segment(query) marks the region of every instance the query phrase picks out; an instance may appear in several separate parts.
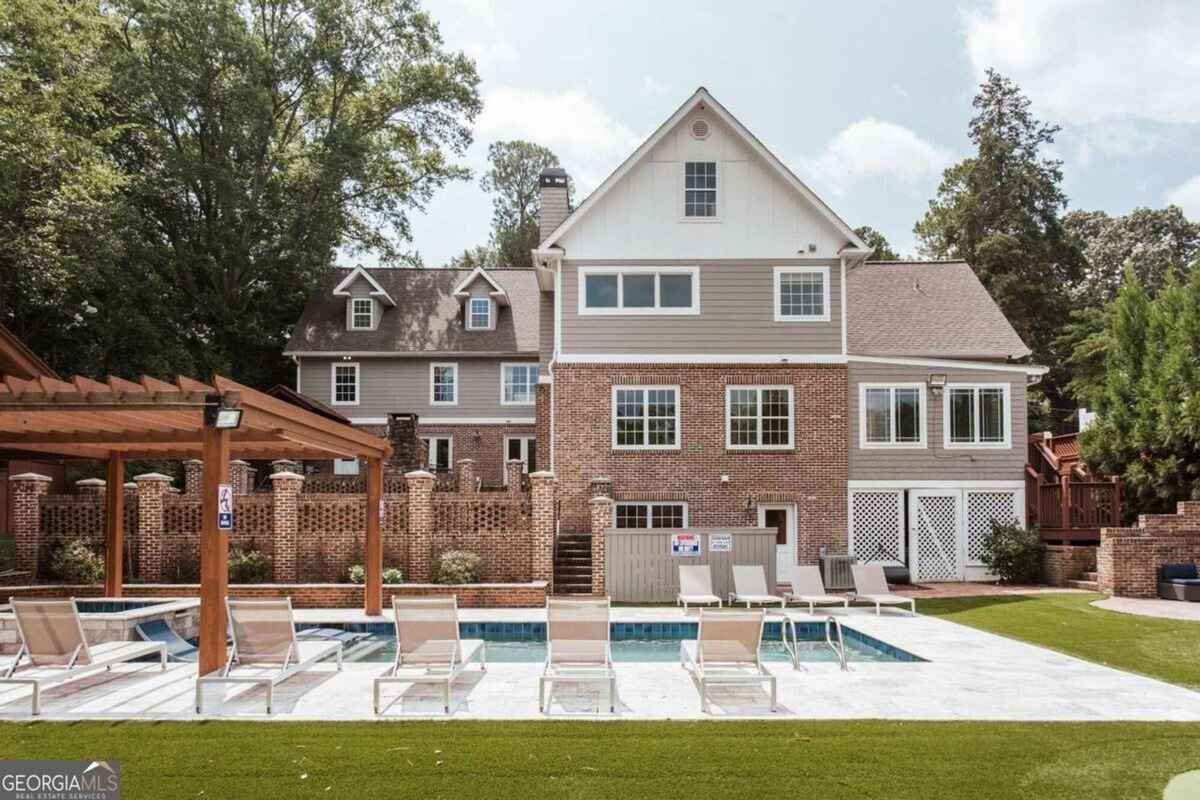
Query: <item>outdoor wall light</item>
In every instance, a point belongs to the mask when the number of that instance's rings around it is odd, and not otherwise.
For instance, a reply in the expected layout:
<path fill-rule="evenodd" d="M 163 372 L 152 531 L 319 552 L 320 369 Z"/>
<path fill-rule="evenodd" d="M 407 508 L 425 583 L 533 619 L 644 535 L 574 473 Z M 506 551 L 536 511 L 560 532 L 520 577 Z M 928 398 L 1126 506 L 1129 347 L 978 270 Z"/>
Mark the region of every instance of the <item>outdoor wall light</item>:
<path fill-rule="evenodd" d="M 928 385 L 934 397 L 939 397 L 942 393 L 947 381 L 947 375 L 944 373 L 931 373 L 928 377 Z"/>

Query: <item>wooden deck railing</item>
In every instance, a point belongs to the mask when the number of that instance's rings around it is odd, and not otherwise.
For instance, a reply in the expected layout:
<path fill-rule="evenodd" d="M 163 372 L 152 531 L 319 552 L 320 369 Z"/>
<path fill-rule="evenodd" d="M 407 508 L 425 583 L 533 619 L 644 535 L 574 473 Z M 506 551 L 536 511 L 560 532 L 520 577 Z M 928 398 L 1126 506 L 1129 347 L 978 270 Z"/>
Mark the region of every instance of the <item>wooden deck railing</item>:
<path fill-rule="evenodd" d="M 1027 521 L 1039 526 L 1045 538 L 1098 538 L 1100 527 L 1118 527 L 1121 523 L 1121 489 L 1118 477 L 1103 481 L 1084 481 L 1061 475 L 1056 483 L 1028 469 L 1026 478 Z"/>

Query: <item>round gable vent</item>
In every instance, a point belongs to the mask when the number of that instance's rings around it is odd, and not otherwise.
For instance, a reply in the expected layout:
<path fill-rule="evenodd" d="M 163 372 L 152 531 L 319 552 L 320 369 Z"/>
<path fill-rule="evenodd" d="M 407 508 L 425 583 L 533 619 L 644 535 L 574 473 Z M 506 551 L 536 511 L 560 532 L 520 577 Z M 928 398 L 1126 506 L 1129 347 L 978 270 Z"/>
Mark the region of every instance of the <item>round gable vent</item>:
<path fill-rule="evenodd" d="M 691 124 L 690 129 L 692 137 L 696 139 L 704 139 L 708 137 L 710 133 L 710 126 L 706 119 L 695 119 Z"/>

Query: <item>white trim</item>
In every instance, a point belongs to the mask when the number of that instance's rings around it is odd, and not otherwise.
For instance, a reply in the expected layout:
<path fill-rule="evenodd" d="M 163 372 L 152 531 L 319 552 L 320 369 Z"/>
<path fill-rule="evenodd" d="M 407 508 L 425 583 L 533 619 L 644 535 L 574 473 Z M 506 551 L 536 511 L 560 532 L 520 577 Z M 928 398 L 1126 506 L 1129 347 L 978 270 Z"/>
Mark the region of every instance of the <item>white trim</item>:
<path fill-rule="evenodd" d="M 830 270 L 829 266 L 774 266 L 773 271 L 773 292 L 774 312 L 773 317 L 775 322 L 829 322 L 831 318 L 831 297 Z M 823 314 L 817 315 L 783 314 L 781 310 L 781 280 L 783 276 L 792 274 L 818 274 L 822 276 L 823 286 Z"/>
<path fill-rule="evenodd" d="M 427 450 L 425 462 L 427 468 L 433 471 L 435 468 L 431 462 L 431 458 L 434 454 L 433 448 L 429 446 L 429 441 L 445 439 L 448 443 L 448 463 L 445 472 L 450 472 L 454 470 L 454 436 L 451 434 L 443 434 L 434 433 L 430 434 L 418 434 L 419 438 L 426 443 Z"/>
<path fill-rule="evenodd" d="M 790 384 L 769 385 L 765 384 L 727 384 L 725 394 L 725 446 L 727 450 L 744 451 L 779 451 L 794 450 L 796 421 L 794 397 L 794 387 Z M 762 421 L 762 390 L 786 390 L 788 401 L 788 443 L 783 445 L 762 445 L 763 438 Z M 736 390 L 756 390 L 756 405 L 757 437 L 759 444 L 751 445 L 736 445 L 732 443 L 731 393 Z"/>
<path fill-rule="evenodd" d="M 350 297 L 346 300 L 349 305 L 349 317 L 347 329 L 352 331 L 371 330 L 375 329 L 375 299 L 371 297 Z M 355 304 L 363 300 L 369 304 L 369 323 L 365 326 L 360 326 L 355 324 L 355 318 L 357 315 L 355 309 Z"/>
<path fill-rule="evenodd" d="M 562 333 L 562 302 L 561 279 L 561 260 L 556 263 L 554 278 L 554 330 L 553 359 L 557 360 L 562 349 L 561 345 Z"/>
<path fill-rule="evenodd" d="M 722 223 L 722 204 L 721 199 L 722 171 L 720 159 L 711 160 L 683 160 L 679 162 L 679 196 L 678 221 L 684 223 Z M 715 168 L 716 187 L 715 191 L 716 199 L 715 203 L 716 215 L 709 217 L 686 217 L 686 167 L 687 163 L 712 163 Z M 693 191 L 709 191 L 704 189 Z"/>
<path fill-rule="evenodd" d="M 496 329 L 497 306 L 495 300 L 489 297 L 470 296 L 466 300 L 464 312 L 465 312 L 464 326 L 467 331 L 490 331 Z M 488 324 L 483 327 L 472 325 L 473 312 L 472 305 L 477 301 L 483 301 L 487 303 L 488 307 Z"/>
<path fill-rule="evenodd" d="M 702 87 L 690 97 L 645 141 L 571 214 L 539 245 L 538 250 L 547 249 L 558 241 L 596 206 L 599 202 L 626 174 L 661 142 L 679 122 L 703 103 L 719 119 L 737 134 L 782 177 L 784 181 L 813 205 L 854 247 L 870 251 L 861 238 L 750 132 Z"/>
<path fill-rule="evenodd" d="M 302 393 L 301 386 L 301 381 L 302 375 L 301 368 L 302 360 L 298 358 L 293 358 L 296 368 L 295 389 L 297 393 Z"/>
<path fill-rule="evenodd" d="M 1025 484 L 1020 480 L 848 480 L 847 485 L 848 490 L 861 489 L 1016 489 L 1023 489 Z"/>
<path fill-rule="evenodd" d="M 511 434 L 502 437 L 502 456 L 501 460 L 502 472 L 502 485 L 507 486 L 509 482 L 508 477 L 507 463 L 509 462 L 508 448 L 510 442 L 515 440 L 522 441 L 521 451 L 525 454 L 520 460 L 524 463 L 523 472 L 528 474 L 529 470 L 528 450 L 529 442 L 536 442 L 536 436 L 533 434 Z"/>
<path fill-rule="evenodd" d="M 540 381 L 540 365 L 535 362 L 500 362 L 500 406 L 534 406 L 536 402 L 536 387 Z M 513 367 L 532 368 L 539 379 L 530 384 L 532 398 L 528 401 L 506 401 L 506 370 Z"/>
<path fill-rule="evenodd" d="M 910 366 L 924 366 L 950 368 L 975 369 L 986 371 L 1012 372 L 1038 376 L 1046 374 L 1050 368 L 1039 365 L 1029 365 L 998 363 L 984 361 L 897 357 L 855 355 L 851 354 L 845 357 L 850 362 L 888 364 Z"/>
<path fill-rule="evenodd" d="M 602 353 L 598 354 L 561 354 L 556 360 L 561 363 L 594 364 L 617 364 L 621 363 L 638 364 L 793 364 L 846 364 L 846 357 L 840 354 L 744 354 L 740 353 L 718 354 L 709 353 L 675 354 L 651 354 Z"/>
<path fill-rule="evenodd" d="M 949 450 L 988 450 L 1011 449 L 1012 407 L 1010 383 L 958 382 L 946 384 L 943 390 L 942 416 L 943 440 L 943 448 Z M 951 442 L 951 428 L 950 399 L 953 389 L 974 389 L 972 408 L 974 425 L 975 439 L 969 442 Z M 998 389 L 1002 390 L 1004 440 L 1000 442 L 985 442 L 979 440 L 981 422 L 980 389 Z"/>
<path fill-rule="evenodd" d="M 359 406 L 361 399 L 361 380 L 360 365 L 356 362 L 335 361 L 330 364 L 330 395 L 331 405 L 338 406 Z M 353 367 L 354 371 L 355 401 L 337 401 L 336 383 L 337 369 L 340 367 Z"/>
<path fill-rule="evenodd" d="M 351 285 L 360 277 L 366 280 L 372 287 L 371 295 L 386 300 L 387 304 L 394 307 L 396 303 L 382 286 L 371 276 L 369 272 L 360 265 L 355 267 L 346 277 L 333 288 L 332 294 L 336 296 L 350 296 L 347 288 Z"/>
<path fill-rule="evenodd" d="M 460 394 L 460 389 L 459 370 L 457 362 L 431 362 L 429 370 L 429 402 L 431 406 L 445 407 L 450 406 L 457 406 Z M 440 367 L 448 367 L 453 368 L 454 380 L 454 401 L 436 401 L 434 388 L 436 369 Z"/>
<path fill-rule="evenodd" d="M 647 266 L 643 267 L 617 266 L 588 266 L 578 268 L 577 313 L 582 316 L 614 316 L 637 315 L 662 316 L 700 315 L 700 268 L 696 266 Z M 688 274 L 692 280 L 692 298 L 690 307 L 663 307 L 659 305 L 661 293 L 659 275 Z M 654 275 L 655 307 L 624 308 L 624 277 L 628 275 Z M 586 307 L 586 281 L 589 276 L 617 276 L 617 307 Z"/>
<path fill-rule="evenodd" d="M 353 418 L 348 418 L 351 425 L 379 425 L 386 424 L 388 421 L 387 417 L 351 417 Z"/>
<path fill-rule="evenodd" d="M 500 294 L 508 296 L 504 289 L 488 271 L 482 267 L 475 267 L 468 276 L 461 280 L 450 294 L 459 295 L 467 291 L 467 287 L 474 283 L 476 278 L 481 277 L 491 285 L 494 290 L 493 294 Z"/>
<path fill-rule="evenodd" d="M 287 350 L 282 354 L 289 357 L 318 358 L 339 358 L 343 357 L 364 358 L 404 358 L 425 359 L 433 357 L 450 358 L 483 358 L 492 359 L 500 357 L 537 359 L 540 355 L 539 350 L 523 351 L 389 351 L 385 350 L 371 351 L 295 351 Z"/>
<path fill-rule="evenodd" d="M 612 385 L 611 392 L 610 419 L 611 423 L 611 448 L 616 451 L 663 451 L 680 450 L 682 437 L 681 424 L 681 406 L 682 402 L 680 386 L 676 385 L 622 385 Z M 617 445 L 617 392 L 621 390 L 641 390 L 645 391 L 660 390 L 673 390 L 675 394 L 675 412 L 674 416 L 675 442 L 671 445 L 652 445 L 648 444 L 632 445 Z M 646 423 L 643 433 L 643 442 L 649 439 L 649 416 L 645 414 L 642 418 Z M 648 404 L 643 399 L 643 408 Z"/>
<path fill-rule="evenodd" d="M 426 425 L 430 427 L 452 425 L 536 425 L 536 418 L 467 417 L 421 417 L 418 421 L 418 430 Z"/>
<path fill-rule="evenodd" d="M 896 532 L 898 537 L 897 548 L 897 559 L 900 564 L 907 564 L 906 544 L 907 524 L 905 512 L 905 489 L 892 485 L 885 487 L 865 488 L 859 490 L 866 494 L 891 494 L 897 496 Z M 848 542 L 848 554 L 857 555 L 855 551 L 854 529 L 854 496 L 857 492 L 848 486 L 847 496 L 848 512 L 847 520 Z"/>
<path fill-rule="evenodd" d="M 614 529 L 617 524 L 617 508 L 621 506 L 642 506 L 646 508 L 647 516 L 647 529 L 652 529 L 652 506 L 681 506 L 683 511 L 682 528 L 687 528 L 689 524 L 689 505 L 687 501 L 669 500 L 652 500 L 648 501 L 628 500 L 616 500 L 613 505 L 613 515 L 612 520 Z M 636 527 L 629 530 L 638 530 Z"/>
<path fill-rule="evenodd" d="M 758 503 L 757 508 L 757 523 L 760 528 L 766 527 L 766 512 L 772 510 L 782 510 L 787 512 L 787 519 L 786 544 L 782 546 L 785 554 L 787 570 L 780 570 L 780 547 L 776 541 L 776 585 L 789 584 L 791 567 L 798 562 L 798 516 L 796 503 L 792 503 Z"/>
<path fill-rule="evenodd" d="M 927 404 L 927 388 L 924 382 L 866 382 L 859 384 L 858 413 L 859 450 L 926 449 L 929 412 Z M 867 440 L 866 403 L 866 392 L 872 389 L 915 389 L 919 390 L 919 415 L 920 437 L 918 442 L 896 442 L 897 416 L 895 412 L 895 396 L 894 391 L 889 394 L 891 404 L 890 419 L 890 442 L 871 442 Z"/>

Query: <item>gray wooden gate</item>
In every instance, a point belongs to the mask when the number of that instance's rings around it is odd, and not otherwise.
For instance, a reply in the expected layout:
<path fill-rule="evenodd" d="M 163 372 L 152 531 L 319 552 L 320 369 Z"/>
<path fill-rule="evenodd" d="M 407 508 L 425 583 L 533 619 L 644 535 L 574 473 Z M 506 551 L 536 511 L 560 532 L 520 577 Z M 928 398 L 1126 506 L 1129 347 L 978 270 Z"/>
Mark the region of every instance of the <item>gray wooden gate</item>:
<path fill-rule="evenodd" d="M 690 528 L 684 529 L 610 529 L 605 532 L 606 554 L 606 591 L 613 601 L 634 602 L 671 602 L 676 599 L 679 583 L 677 566 L 682 565 L 707 564 L 711 566 L 714 592 L 724 600 L 733 589 L 732 566 L 754 564 L 764 566 L 768 588 L 773 591 L 776 581 L 776 529 L 749 527 L 718 527 Z M 699 534 L 702 550 L 699 556 L 676 556 L 671 553 L 672 535 L 681 533 Z M 729 552 L 712 552 L 710 545 L 713 534 L 730 536 L 732 548 Z"/>

